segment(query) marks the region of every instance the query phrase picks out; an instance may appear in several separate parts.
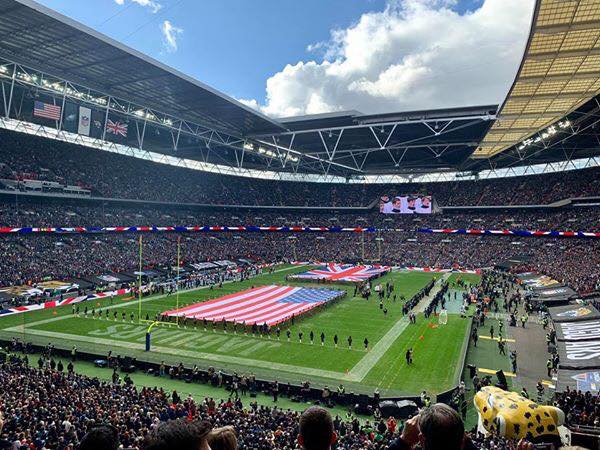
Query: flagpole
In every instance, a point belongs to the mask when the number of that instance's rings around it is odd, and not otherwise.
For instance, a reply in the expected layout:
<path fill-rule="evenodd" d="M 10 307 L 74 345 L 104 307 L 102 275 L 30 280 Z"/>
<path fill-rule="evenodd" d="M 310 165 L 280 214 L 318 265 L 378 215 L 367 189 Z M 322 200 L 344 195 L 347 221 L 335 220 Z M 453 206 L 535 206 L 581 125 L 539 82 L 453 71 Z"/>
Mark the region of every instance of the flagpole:
<path fill-rule="evenodd" d="M 178 236 L 177 241 L 177 271 L 176 292 L 176 310 L 180 309 L 179 308 L 179 287 L 180 265 L 180 236 Z M 176 315 L 176 321 L 178 327 L 179 325 L 179 314 Z"/>
<path fill-rule="evenodd" d="M 142 298 L 142 292 L 141 288 L 142 278 L 142 236 L 140 233 L 139 240 L 139 261 L 138 284 L 138 324 L 142 319 L 142 306 L 141 302 Z"/>

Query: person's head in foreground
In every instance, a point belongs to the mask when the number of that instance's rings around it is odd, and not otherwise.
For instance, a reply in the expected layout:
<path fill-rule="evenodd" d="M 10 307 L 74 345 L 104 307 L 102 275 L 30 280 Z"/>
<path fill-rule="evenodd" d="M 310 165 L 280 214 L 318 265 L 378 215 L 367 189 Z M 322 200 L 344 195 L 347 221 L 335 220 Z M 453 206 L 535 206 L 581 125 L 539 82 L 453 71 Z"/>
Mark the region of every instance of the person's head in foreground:
<path fill-rule="evenodd" d="M 110 425 L 103 425 L 91 429 L 82 439 L 78 448 L 80 450 L 117 450 L 120 444 L 119 439 L 118 432 L 116 428 Z"/>
<path fill-rule="evenodd" d="M 425 408 L 416 416 L 408 420 L 405 425 L 401 438 L 402 443 L 410 448 L 414 446 L 418 443 L 423 450 L 461 450 L 464 445 L 465 438 L 463 421 L 457 412 L 445 404 L 438 403 L 426 408 Z"/>
<path fill-rule="evenodd" d="M 335 442 L 337 437 L 334 431 L 333 421 L 329 412 L 323 408 L 318 406 L 313 406 L 304 411 L 300 418 L 298 442 L 301 448 L 305 450 L 329 450 Z"/>
<path fill-rule="evenodd" d="M 211 450 L 238 450 L 237 438 L 237 434 L 232 426 L 224 426 L 226 427 L 217 428 L 213 430 L 208 434 L 207 439 Z"/>
<path fill-rule="evenodd" d="M 189 421 L 182 419 L 162 422 L 159 426 L 147 435 L 142 445 L 142 450 L 211 450 L 207 440 L 207 436 L 211 430 L 211 426 L 208 422 L 194 421 Z"/>

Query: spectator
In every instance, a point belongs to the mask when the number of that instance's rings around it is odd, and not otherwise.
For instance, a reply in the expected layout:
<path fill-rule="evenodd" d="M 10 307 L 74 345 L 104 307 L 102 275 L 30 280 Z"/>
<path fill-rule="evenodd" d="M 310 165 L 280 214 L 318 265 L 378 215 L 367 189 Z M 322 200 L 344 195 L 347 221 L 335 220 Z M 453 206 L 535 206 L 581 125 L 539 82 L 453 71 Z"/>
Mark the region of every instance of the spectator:
<path fill-rule="evenodd" d="M 231 426 L 226 426 L 219 428 L 215 429 L 210 432 L 207 439 L 211 450 L 238 450 L 237 435 L 235 429 Z"/>
<path fill-rule="evenodd" d="M 173 449 L 182 450 L 210 450 L 207 439 L 211 429 L 211 425 L 207 422 L 194 421 L 190 421 L 183 419 L 178 419 L 162 423 L 151 431 L 146 437 L 142 445 L 142 450 L 169 450 Z"/>
<path fill-rule="evenodd" d="M 303 450 L 329 450 L 336 441 L 337 437 L 334 431 L 333 421 L 331 416 L 328 411 L 321 407 L 313 406 L 304 411 L 300 418 L 299 427 L 298 443 Z"/>
<path fill-rule="evenodd" d="M 84 436 L 78 448 L 80 450 L 117 450 L 120 444 L 118 436 L 118 432 L 115 427 L 108 425 L 103 425 L 92 429 Z"/>

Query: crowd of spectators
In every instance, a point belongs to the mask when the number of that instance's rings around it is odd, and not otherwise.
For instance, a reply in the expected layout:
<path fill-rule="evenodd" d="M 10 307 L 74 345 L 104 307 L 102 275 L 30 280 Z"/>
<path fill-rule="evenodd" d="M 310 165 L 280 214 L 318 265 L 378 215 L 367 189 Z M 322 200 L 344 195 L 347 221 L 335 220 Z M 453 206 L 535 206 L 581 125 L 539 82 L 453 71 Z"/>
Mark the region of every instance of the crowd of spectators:
<path fill-rule="evenodd" d="M 559 238 L 521 238 L 508 236 L 436 235 L 412 232 L 353 233 L 297 233 L 293 235 L 283 232 L 243 233 L 144 233 L 142 247 L 143 261 L 146 268 L 174 265 L 177 257 L 177 238 L 181 237 L 181 262 L 186 264 L 227 259 L 232 260 L 246 259 L 257 262 L 293 261 L 348 262 L 374 261 L 403 266 L 450 268 L 454 267 L 475 268 L 489 267 L 517 256 L 525 256 L 533 269 L 549 275 L 583 293 L 595 290 L 600 280 L 600 243 L 597 239 Z M 46 279 L 68 280 L 74 278 L 85 278 L 92 275 L 134 270 L 139 263 L 138 235 L 127 233 L 108 233 L 104 234 L 76 234 L 6 235 L 0 236 L 0 285 L 16 285 L 31 284 Z"/>
<path fill-rule="evenodd" d="M 598 168 L 559 173 L 490 180 L 464 181 L 425 184 L 413 183 L 388 185 L 374 184 L 351 184 L 295 183 L 252 179 L 200 172 L 151 162 L 68 143 L 2 130 L 0 134 L 0 179 L 24 180 L 31 179 L 50 181 L 88 188 L 95 196 L 181 203 L 204 203 L 220 205 L 252 205 L 323 206 L 340 207 L 373 205 L 381 195 L 429 194 L 442 206 L 545 204 L 571 197 L 596 196 L 600 194 L 600 180 Z"/>
<path fill-rule="evenodd" d="M 503 212 L 494 211 L 482 212 L 459 212 L 416 216 L 408 215 L 387 216 L 374 211 L 359 214 L 355 212 L 307 211 L 296 212 L 265 210 L 221 210 L 180 208 L 103 205 L 74 205 L 58 203 L 54 204 L 32 202 L 20 203 L 0 201 L 0 227 L 63 227 L 92 226 L 204 226 L 239 226 L 243 225 L 266 226 L 312 226 L 371 227 L 409 231 L 421 228 L 494 229 L 578 231 L 600 231 L 600 210 L 593 208 L 577 208 L 555 211 L 538 210 Z"/>
<path fill-rule="evenodd" d="M 565 412 L 566 422 L 569 425 L 581 425 L 589 427 L 600 427 L 600 394 L 574 390 L 568 389 L 561 393 L 557 393 L 555 397 L 556 405 Z"/>
<path fill-rule="evenodd" d="M 0 448 L 37 450 L 42 449 L 102 448 L 109 450 L 120 448 L 140 448 L 144 450 L 162 450 L 167 448 L 204 449 L 206 440 L 216 449 L 253 449 L 260 450 L 283 449 L 325 450 L 331 448 L 342 450 L 358 450 L 409 449 L 418 443 L 423 450 L 494 449 L 527 449 L 533 447 L 494 436 L 485 437 L 475 432 L 467 432 L 459 414 L 446 405 L 436 404 L 422 410 L 419 415 L 405 421 L 385 417 L 361 421 L 350 413 L 343 418 L 339 416 L 332 417 L 325 409 L 313 406 L 301 413 L 274 407 L 259 406 L 253 399 L 245 406 L 240 399 L 216 400 L 208 397 L 198 401 L 190 395 L 183 399 L 176 391 L 167 392 L 160 388 L 137 388 L 127 376 L 123 382 L 118 374 L 109 382 L 77 374 L 70 363 L 68 369 L 33 368 L 17 357 L 11 357 L 9 361 L 0 364 L 0 378 L 3 388 L 0 393 Z"/>

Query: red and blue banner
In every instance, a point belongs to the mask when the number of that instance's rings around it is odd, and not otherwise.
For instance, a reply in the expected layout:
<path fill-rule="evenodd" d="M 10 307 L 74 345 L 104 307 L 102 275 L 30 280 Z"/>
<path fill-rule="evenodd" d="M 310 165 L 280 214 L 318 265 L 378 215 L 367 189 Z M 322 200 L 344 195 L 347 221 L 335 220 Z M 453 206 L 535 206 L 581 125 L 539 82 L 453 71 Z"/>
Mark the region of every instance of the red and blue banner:
<path fill-rule="evenodd" d="M 589 238 L 600 238 L 600 232 L 570 231 L 542 231 L 520 230 L 498 230 L 476 229 L 441 229 L 421 228 L 416 231 L 423 233 L 459 234 L 460 235 L 503 235 L 523 237 L 566 237 Z"/>
<path fill-rule="evenodd" d="M 159 226 L 118 226 L 114 227 L 0 227 L 0 234 L 19 234 L 42 233 L 108 233 L 131 232 L 352 232 L 356 233 L 369 232 L 375 232 L 379 229 L 372 227 L 338 227 L 334 226 L 316 227 L 284 226 Z"/>

